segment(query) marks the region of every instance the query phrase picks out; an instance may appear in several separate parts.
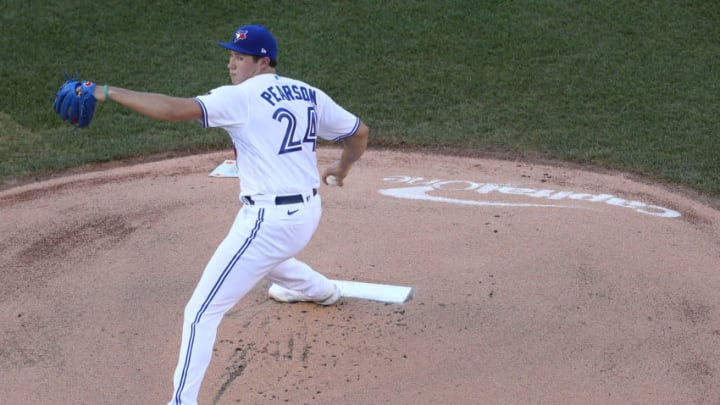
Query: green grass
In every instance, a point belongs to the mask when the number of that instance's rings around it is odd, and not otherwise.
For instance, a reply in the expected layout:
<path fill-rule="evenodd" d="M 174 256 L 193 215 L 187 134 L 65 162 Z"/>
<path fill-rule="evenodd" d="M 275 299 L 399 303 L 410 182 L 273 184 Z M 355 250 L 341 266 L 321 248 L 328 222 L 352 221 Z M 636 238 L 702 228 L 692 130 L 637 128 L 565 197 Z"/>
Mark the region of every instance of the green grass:
<path fill-rule="evenodd" d="M 444 1 L 440 0 L 274 1 L 236 2 L 228 1 L 36 1 L 2 0 L 2 47 L 0 51 L 0 181 L 90 163 L 169 152 L 190 153 L 231 147 L 222 130 L 202 130 L 197 123 L 170 124 L 153 122 L 112 103 L 100 105 L 90 129 L 75 131 L 53 114 L 51 98 L 62 81 L 62 73 L 79 71 L 84 79 L 136 89 L 190 97 L 227 83 L 226 53 L 214 42 L 228 40 L 237 26 L 247 23 L 265 23 L 277 36 L 280 49 L 279 73 L 297 77 L 323 88 L 345 107 L 358 114 L 372 129 L 372 145 L 415 147 L 439 146 L 474 151 L 492 151 L 576 162 L 618 169 L 685 186 L 715 197 L 720 196 L 720 74 L 720 3 L 703 1 Z"/>

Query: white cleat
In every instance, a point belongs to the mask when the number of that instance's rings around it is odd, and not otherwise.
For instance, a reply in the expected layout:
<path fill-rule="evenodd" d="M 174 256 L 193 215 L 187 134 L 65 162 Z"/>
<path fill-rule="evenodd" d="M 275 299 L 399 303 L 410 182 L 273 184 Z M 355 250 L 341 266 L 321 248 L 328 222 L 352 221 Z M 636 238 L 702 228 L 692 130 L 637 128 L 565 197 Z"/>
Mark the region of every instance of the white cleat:
<path fill-rule="evenodd" d="M 268 291 L 269 296 L 276 301 L 289 303 L 298 302 L 313 302 L 317 304 L 326 306 L 335 304 L 341 298 L 341 292 L 337 285 L 334 285 L 334 290 L 328 297 L 317 300 L 313 299 L 297 291 L 285 288 L 279 285 L 273 283 Z"/>

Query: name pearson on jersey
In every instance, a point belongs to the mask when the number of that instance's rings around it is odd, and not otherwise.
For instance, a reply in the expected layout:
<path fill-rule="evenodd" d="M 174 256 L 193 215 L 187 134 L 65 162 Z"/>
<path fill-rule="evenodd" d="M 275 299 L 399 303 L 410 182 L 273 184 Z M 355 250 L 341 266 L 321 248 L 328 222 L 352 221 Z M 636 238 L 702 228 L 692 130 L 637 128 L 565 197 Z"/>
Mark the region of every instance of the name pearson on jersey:
<path fill-rule="evenodd" d="M 303 86 L 294 85 L 290 86 L 288 85 L 276 86 L 278 85 L 269 87 L 261 93 L 261 97 L 268 102 L 271 106 L 275 106 L 278 103 L 284 101 L 294 101 L 298 100 L 311 102 L 317 106 L 316 90 L 307 88 Z"/>

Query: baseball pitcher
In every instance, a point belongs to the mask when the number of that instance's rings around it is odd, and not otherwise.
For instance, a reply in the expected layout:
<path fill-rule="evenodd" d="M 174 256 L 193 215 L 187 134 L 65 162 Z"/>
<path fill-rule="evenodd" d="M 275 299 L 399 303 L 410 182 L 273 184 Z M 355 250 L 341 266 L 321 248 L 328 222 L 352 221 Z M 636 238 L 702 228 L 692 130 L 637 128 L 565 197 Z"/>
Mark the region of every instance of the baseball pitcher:
<path fill-rule="evenodd" d="M 322 90 L 301 81 L 278 75 L 276 69 L 278 50 L 276 41 L 270 31 L 259 25 L 246 25 L 237 29 L 230 41 L 217 43 L 229 52 L 228 68 L 231 84 L 216 88 L 206 94 L 191 98 L 180 98 L 154 93 L 140 92 L 108 85 L 100 86 L 91 81 L 68 79 L 57 92 L 53 108 L 61 118 L 79 127 L 87 127 L 92 119 L 96 102 L 113 101 L 155 120 L 168 121 L 199 121 L 203 127 L 220 127 L 227 131 L 234 145 L 240 181 L 240 199 L 243 203 L 227 235 L 210 259 L 185 309 L 179 357 L 174 376 L 174 390 L 170 404 L 196 404 L 201 383 L 210 361 L 218 326 L 223 316 L 263 278 L 272 280 L 269 296 L 280 302 L 308 301 L 330 306 L 339 300 L 341 293 L 335 284 L 308 265 L 294 258 L 309 242 L 318 225 L 321 215 L 320 181 L 341 186 L 351 167 L 365 152 L 369 129 L 358 117 L 344 109 Z M 319 173 L 315 148 L 318 139 L 343 142 L 341 157 Z"/>

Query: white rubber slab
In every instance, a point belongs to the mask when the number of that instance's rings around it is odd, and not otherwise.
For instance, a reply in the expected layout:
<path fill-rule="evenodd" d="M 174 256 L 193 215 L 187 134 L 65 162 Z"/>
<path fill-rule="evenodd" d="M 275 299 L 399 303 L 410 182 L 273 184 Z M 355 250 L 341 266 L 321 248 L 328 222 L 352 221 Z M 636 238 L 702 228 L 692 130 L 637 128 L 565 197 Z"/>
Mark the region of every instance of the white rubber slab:
<path fill-rule="evenodd" d="M 238 172 L 235 160 L 226 160 L 221 163 L 213 170 L 209 174 L 210 177 L 238 177 Z"/>
<path fill-rule="evenodd" d="M 412 287 L 350 281 L 340 280 L 332 280 L 337 284 L 341 291 L 343 297 L 357 298 L 388 303 L 403 303 L 411 298 L 413 289 Z"/>

